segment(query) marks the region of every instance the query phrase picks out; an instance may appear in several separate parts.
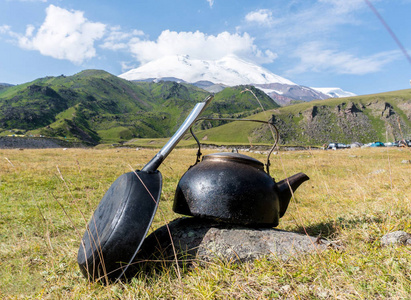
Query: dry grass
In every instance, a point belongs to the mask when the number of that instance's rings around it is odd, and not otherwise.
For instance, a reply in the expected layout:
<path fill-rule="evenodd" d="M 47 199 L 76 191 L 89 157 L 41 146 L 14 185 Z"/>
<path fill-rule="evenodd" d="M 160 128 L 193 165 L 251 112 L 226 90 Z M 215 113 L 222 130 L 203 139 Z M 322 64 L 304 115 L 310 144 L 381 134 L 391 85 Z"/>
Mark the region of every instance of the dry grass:
<path fill-rule="evenodd" d="M 107 189 L 118 176 L 135 168 L 141 168 L 155 154 L 156 150 L 115 149 L 111 150 L 81 149 L 23 150 L 0 150 L 0 299 L 94 299 L 98 298 L 145 299 L 229 299 L 264 299 L 269 298 L 292 299 L 398 299 L 409 298 L 411 293 L 411 260 L 410 247 L 382 248 L 379 241 L 383 234 L 397 230 L 411 231 L 410 211 L 411 165 L 401 161 L 411 159 L 410 149 L 380 148 L 336 151 L 308 151 L 282 152 L 272 157 L 271 173 L 277 181 L 300 171 L 307 173 L 311 179 L 299 188 L 285 216 L 280 222 L 280 228 L 316 236 L 320 234 L 343 245 L 344 251 L 330 251 L 285 262 L 275 259 L 257 261 L 251 264 L 238 265 L 218 263 L 181 270 L 181 281 L 173 267 L 155 273 L 141 274 L 129 283 L 106 286 L 87 282 L 80 273 L 76 261 L 77 250 L 86 223 Z M 160 168 L 164 182 L 160 208 L 164 216 L 156 215 L 152 230 L 177 217 L 171 210 L 176 184 L 189 165 L 194 163 L 196 149 L 186 150 L 174 150 Z M 249 154 L 263 161 L 264 155 Z"/>

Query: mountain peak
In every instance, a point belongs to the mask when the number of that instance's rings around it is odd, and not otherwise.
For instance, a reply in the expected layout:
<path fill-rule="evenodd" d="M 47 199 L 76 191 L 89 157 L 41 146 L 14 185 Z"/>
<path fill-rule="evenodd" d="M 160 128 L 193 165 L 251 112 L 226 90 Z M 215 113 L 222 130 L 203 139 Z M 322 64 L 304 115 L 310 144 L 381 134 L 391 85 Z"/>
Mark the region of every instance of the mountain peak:
<path fill-rule="evenodd" d="M 172 77 L 179 78 L 187 82 L 208 81 L 229 86 L 233 86 L 245 84 L 257 84 L 280 83 L 294 85 L 296 84 L 280 76 L 276 75 L 264 68 L 255 64 L 242 59 L 232 54 L 224 57 L 218 60 L 201 60 L 185 55 L 166 56 L 154 61 L 145 64 L 120 75 L 119 77 L 130 80 L 140 80 L 148 78 L 156 78 L 160 79 L 166 77 Z"/>
<path fill-rule="evenodd" d="M 289 105 L 293 100 L 306 101 L 321 99 L 355 96 L 353 93 L 346 92 L 339 88 L 311 88 L 299 85 L 287 79 L 277 75 L 262 67 L 257 65 L 252 62 L 242 59 L 235 55 L 231 54 L 216 60 L 202 60 L 186 55 L 182 55 L 166 56 L 138 67 L 120 75 L 122 79 L 141 81 L 172 81 L 189 83 L 204 89 L 210 92 L 218 92 L 228 86 L 248 85 L 252 85 L 260 88 L 275 101 L 283 105 Z"/>
<path fill-rule="evenodd" d="M 106 71 L 95 69 L 86 69 L 74 75 L 76 77 L 82 77 L 80 78 L 87 77 L 107 77 L 114 76 Z"/>

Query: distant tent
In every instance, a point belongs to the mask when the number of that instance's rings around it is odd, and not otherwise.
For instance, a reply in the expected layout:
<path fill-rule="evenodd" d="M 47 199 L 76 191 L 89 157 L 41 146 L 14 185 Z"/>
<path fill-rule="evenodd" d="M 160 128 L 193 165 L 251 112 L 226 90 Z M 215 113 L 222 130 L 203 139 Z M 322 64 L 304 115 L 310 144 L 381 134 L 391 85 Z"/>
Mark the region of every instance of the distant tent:
<path fill-rule="evenodd" d="M 363 146 L 363 144 L 358 142 L 355 142 L 349 145 L 351 146 L 349 147 L 354 148 L 358 148 L 362 146 Z"/>
<path fill-rule="evenodd" d="M 381 142 L 377 141 L 379 142 L 375 142 L 370 145 L 370 147 L 384 147 L 385 145 Z"/>

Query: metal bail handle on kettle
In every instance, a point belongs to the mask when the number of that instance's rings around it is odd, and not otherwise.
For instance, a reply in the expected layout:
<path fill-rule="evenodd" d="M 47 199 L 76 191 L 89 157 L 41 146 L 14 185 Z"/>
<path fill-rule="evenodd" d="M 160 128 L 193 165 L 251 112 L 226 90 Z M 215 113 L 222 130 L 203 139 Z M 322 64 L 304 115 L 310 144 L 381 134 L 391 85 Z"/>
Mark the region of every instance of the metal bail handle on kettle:
<path fill-rule="evenodd" d="M 186 215 L 217 220 L 221 222 L 251 226 L 263 226 L 274 227 L 279 224 L 279 219 L 284 215 L 293 193 L 301 183 L 309 179 L 307 175 L 299 173 L 276 183 L 274 179 L 269 175 L 270 155 L 277 144 L 279 137 L 277 129 L 271 121 L 266 121 L 243 119 L 201 118 L 198 120 L 220 120 L 256 122 L 268 124 L 276 133 L 275 143 L 271 149 L 267 158 L 266 171 L 264 169 L 264 164 L 258 160 L 249 156 L 238 153 L 225 152 L 204 155 L 200 163 L 201 149 L 199 141 L 191 131 L 199 146 L 196 163 L 187 170 L 181 178 L 177 186 L 173 206 L 174 212 Z"/>
<path fill-rule="evenodd" d="M 279 133 L 277 128 L 274 124 L 271 119 L 267 121 L 260 120 L 244 119 L 222 118 L 214 118 L 204 117 L 196 119 L 196 122 L 207 120 L 211 121 L 212 120 L 233 121 L 255 122 L 261 123 L 269 125 L 273 136 L 275 131 L 275 141 L 273 145 L 269 150 L 265 166 L 266 166 L 266 172 L 269 176 L 270 175 L 269 168 L 271 164 L 270 163 L 270 157 L 273 151 L 277 145 L 279 140 Z M 193 165 L 196 165 L 199 161 L 200 163 L 200 158 L 202 154 L 201 151 L 201 145 L 198 139 L 194 133 L 191 126 L 190 131 L 198 146 L 197 158 L 195 164 Z"/>

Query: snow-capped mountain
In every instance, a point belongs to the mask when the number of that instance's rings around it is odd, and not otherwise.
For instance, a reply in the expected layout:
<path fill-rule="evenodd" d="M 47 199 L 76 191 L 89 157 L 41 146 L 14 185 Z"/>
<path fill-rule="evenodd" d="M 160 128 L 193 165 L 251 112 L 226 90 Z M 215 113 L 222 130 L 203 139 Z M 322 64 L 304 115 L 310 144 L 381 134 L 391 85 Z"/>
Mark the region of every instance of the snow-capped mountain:
<path fill-rule="evenodd" d="M 0 89 L 13 86 L 12 84 L 2 83 L 0 83 Z"/>
<path fill-rule="evenodd" d="M 217 61 L 193 59 L 188 56 L 167 56 L 143 65 L 140 67 L 129 71 L 120 75 L 119 77 L 130 80 L 140 80 L 148 78 L 154 78 L 173 77 L 181 79 L 186 82 L 209 81 L 215 83 L 231 86 L 246 84 L 261 84 L 274 82 L 293 85 L 294 83 L 280 76 L 274 74 L 266 69 L 247 61 L 241 59 L 234 55 L 228 55 Z"/>
<path fill-rule="evenodd" d="M 340 88 L 318 88 L 312 87 L 312 89 L 327 95 L 330 97 L 334 98 L 338 98 L 355 96 L 357 95 L 353 93 L 345 91 Z"/>
<path fill-rule="evenodd" d="M 259 88 L 265 92 L 278 103 L 282 105 L 287 105 L 293 100 L 310 101 L 316 99 L 324 99 L 341 95 L 353 94 L 337 88 L 333 89 L 327 89 L 323 91 L 319 88 L 315 89 L 307 87 L 301 86 L 283 77 L 277 75 L 262 67 L 233 55 L 226 56 L 219 60 L 203 60 L 192 58 L 189 55 L 166 56 L 119 75 L 123 79 L 140 81 L 144 80 L 157 81 L 161 80 L 183 82 L 190 83 L 203 88 L 211 92 L 217 92 L 227 86 L 246 85 L 253 85 Z M 330 94 L 325 93 L 327 90 Z"/>
<path fill-rule="evenodd" d="M 268 84 L 255 84 L 256 87 L 262 90 L 279 104 L 282 105 L 288 105 L 294 100 L 304 101 L 319 100 L 330 98 L 331 97 L 321 92 L 308 87 L 293 84 L 293 85 L 274 83 Z"/>

